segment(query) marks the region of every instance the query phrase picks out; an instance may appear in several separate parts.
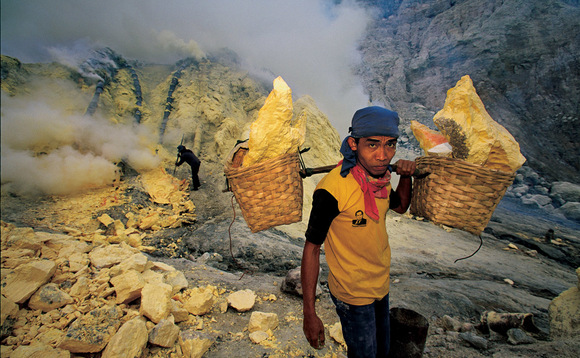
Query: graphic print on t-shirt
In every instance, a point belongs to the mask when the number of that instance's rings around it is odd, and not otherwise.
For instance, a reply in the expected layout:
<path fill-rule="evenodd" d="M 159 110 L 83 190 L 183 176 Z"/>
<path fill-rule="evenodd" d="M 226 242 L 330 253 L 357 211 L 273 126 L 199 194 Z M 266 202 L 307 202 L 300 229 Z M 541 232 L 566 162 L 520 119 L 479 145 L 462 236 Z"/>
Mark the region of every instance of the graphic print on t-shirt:
<path fill-rule="evenodd" d="M 357 217 L 353 220 L 352 221 L 352 226 L 355 227 L 365 227 L 367 222 L 366 218 L 364 218 L 364 213 L 362 210 L 358 210 L 357 212 L 356 210 L 355 217 Z"/>

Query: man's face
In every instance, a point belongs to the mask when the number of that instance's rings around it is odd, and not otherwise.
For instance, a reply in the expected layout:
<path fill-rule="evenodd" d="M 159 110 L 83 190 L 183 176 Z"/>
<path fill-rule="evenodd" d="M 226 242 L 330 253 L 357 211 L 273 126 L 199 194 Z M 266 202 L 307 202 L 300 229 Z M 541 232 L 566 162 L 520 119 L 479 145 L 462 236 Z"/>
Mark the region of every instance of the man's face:
<path fill-rule="evenodd" d="M 357 144 L 354 138 L 350 137 L 348 143 L 351 149 L 357 153 L 357 162 L 366 170 L 369 175 L 376 177 L 383 176 L 386 172 L 391 160 L 394 156 L 396 152 L 396 145 L 397 139 L 392 137 L 382 136 L 372 136 L 368 137 L 360 138 Z"/>

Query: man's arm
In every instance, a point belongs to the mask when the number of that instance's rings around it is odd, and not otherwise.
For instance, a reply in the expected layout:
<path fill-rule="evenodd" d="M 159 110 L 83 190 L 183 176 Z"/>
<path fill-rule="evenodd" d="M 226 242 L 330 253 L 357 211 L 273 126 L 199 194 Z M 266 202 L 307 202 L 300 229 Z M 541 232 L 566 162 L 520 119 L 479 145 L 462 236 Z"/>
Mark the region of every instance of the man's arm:
<path fill-rule="evenodd" d="M 303 329 L 306 337 L 312 347 L 319 349 L 323 347 L 325 343 L 325 339 L 324 326 L 321 320 L 317 315 L 315 310 L 316 288 L 318 280 L 319 268 L 319 258 L 321 245 L 316 245 L 306 240 L 304 247 L 301 268 L 301 276 L 303 295 L 303 316 L 304 314 Z"/>
<path fill-rule="evenodd" d="M 308 226 L 305 236 L 306 240 L 303 252 L 301 268 L 301 276 L 303 295 L 303 313 L 304 317 L 303 328 L 306 337 L 313 348 L 322 348 L 325 342 L 324 327 L 322 322 L 315 312 L 316 289 L 318 282 L 318 278 L 320 266 L 319 258 L 321 250 L 321 246 L 324 242 L 330 226 L 335 217 L 339 214 L 338 203 L 336 199 L 326 190 L 321 189 L 314 191 L 313 198 L 312 209 L 310 215 Z"/>
<path fill-rule="evenodd" d="M 176 163 L 175 161 L 175 166 L 180 166 L 182 165 L 184 161 L 183 156 L 179 153 L 177 156 Z"/>
<path fill-rule="evenodd" d="M 416 165 L 414 161 L 402 160 L 398 160 L 396 173 L 400 175 L 399 182 L 396 191 L 392 191 L 390 195 L 391 202 L 390 207 L 391 209 L 400 214 L 405 213 L 409 208 L 412 196 L 412 180 L 411 176 L 414 172 L 416 168 Z"/>

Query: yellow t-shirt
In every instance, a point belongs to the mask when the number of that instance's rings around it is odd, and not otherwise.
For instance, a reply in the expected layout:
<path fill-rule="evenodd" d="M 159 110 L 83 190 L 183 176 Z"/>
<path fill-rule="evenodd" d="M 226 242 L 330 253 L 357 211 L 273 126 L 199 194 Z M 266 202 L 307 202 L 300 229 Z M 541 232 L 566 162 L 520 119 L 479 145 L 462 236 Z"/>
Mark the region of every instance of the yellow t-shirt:
<path fill-rule="evenodd" d="M 340 167 L 333 170 L 320 181 L 316 189 L 323 189 L 327 191 L 337 200 L 340 213 L 332 222 L 325 240 L 325 250 L 326 258 L 330 271 L 328 280 L 331 293 L 340 300 L 353 305 L 365 305 L 382 298 L 389 292 L 389 277 L 391 258 L 391 254 L 385 222 L 386 214 L 389 208 L 389 198 L 380 199 L 375 198 L 379 213 L 379 221 L 374 221 L 364 213 L 365 209 L 363 193 L 359 185 L 350 173 L 344 179 L 340 174 Z M 389 183 L 387 187 L 390 193 L 391 187 Z"/>

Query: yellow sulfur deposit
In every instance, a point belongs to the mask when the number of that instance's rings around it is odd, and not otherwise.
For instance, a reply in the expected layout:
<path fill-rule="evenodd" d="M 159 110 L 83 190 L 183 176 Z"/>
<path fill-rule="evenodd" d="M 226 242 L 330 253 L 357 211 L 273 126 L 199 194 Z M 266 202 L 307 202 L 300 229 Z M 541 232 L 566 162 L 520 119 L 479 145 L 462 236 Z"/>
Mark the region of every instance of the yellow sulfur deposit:
<path fill-rule="evenodd" d="M 281 77 L 277 77 L 273 83 L 274 87 L 267 98 L 263 106 L 258 113 L 258 118 L 251 124 L 248 144 L 249 150 L 244 158 L 243 165 L 244 167 L 289 153 L 298 151 L 298 149 L 304 142 L 306 126 L 306 120 L 305 115 L 301 115 L 297 120 L 293 119 L 292 91 Z"/>
<path fill-rule="evenodd" d="M 466 75 L 459 80 L 454 88 L 448 90 L 444 106 L 434 117 L 434 122 L 448 140 L 453 149 L 453 157 L 460 159 L 492 169 L 496 169 L 508 172 L 514 172 L 522 166 L 526 159 L 520 152 L 519 145 L 511 134 L 502 126 L 493 120 L 485 109 L 484 105 L 476 92 L 471 79 Z"/>
<path fill-rule="evenodd" d="M 447 138 L 441 133 L 437 131 L 433 130 L 417 121 L 412 120 L 410 127 L 414 135 L 419 142 L 421 148 L 422 148 L 426 155 L 430 155 L 451 156 L 451 147 L 449 146 Z"/>

